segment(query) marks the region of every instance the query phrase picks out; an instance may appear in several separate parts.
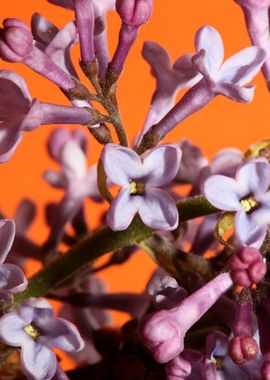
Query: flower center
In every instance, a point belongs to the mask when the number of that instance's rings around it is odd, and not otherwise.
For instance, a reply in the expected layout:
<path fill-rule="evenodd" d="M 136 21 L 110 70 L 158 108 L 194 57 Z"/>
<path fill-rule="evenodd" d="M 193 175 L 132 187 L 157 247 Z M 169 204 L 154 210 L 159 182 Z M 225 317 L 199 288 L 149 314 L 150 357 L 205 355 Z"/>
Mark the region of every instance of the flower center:
<path fill-rule="evenodd" d="M 250 213 L 259 206 L 259 204 L 253 195 L 244 198 L 240 201 L 246 213 Z"/>
<path fill-rule="evenodd" d="M 130 188 L 129 193 L 131 196 L 136 195 L 144 195 L 145 191 L 145 184 L 141 182 L 136 182 L 135 180 L 131 180 L 129 181 L 130 185 Z"/>
<path fill-rule="evenodd" d="M 34 340 L 36 340 L 40 335 L 38 330 L 37 327 L 31 324 L 29 325 L 27 325 L 24 329 L 25 332 Z"/>
<path fill-rule="evenodd" d="M 214 356 L 214 364 L 217 370 L 221 370 L 222 368 L 223 361 L 222 357 Z"/>

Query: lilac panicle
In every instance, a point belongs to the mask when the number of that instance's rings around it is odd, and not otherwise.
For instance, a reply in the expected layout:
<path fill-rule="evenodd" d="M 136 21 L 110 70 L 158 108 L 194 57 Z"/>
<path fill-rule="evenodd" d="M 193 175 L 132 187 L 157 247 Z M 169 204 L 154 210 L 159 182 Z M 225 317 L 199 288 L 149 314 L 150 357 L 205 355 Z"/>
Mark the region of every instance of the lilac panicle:
<path fill-rule="evenodd" d="M 48 79 L 64 90 L 68 91 L 75 87 L 75 83 L 71 76 L 64 71 L 57 65 L 43 52 L 34 45 L 33 41 L 33 37 L 28 27 L 21 21 L 17 19 L 7 19 L 3 21 L 3 27 L 0 40 L 0 57 L 4 60 L 10 62 L 21 62 L 25 64 L 35 71 Z"/>
<path fill-rule="evenodd" d="M 176 96 L 180 89 L 187 87 L 191 87 L 201 79 L 201 75 L 193 64 L 191 59 L 192 55 L 188 54 L 180 57 L 172 65 L 170 57 L 165 49 L 157 43 L 149 41 L 144 42 L 142 54 L 144 58 L 151 66 L 151 72 L 156 80 L 156 89 L 152 97 L 150 109 L 147 116 L 144 127 L 136 143 L 139 144 L 143 135 L 148 131 L 150 127 L 154 125 L 162 119 L 170 110 L 174 105 Z"/>
<path fill-rule="evenodd" d="M 265 50 L 267 57 L 262 67 L 263 74 L 268 86 L 270 85 L 270 43 L 269 28 L 270 30 L 269 16 L 270 0 L 234 0 L 239 4 L 243 10 L 246 22 L 247 28 L 252 44 L 261 48 Z"/>
<path fill-rule="evenodd" d="M 64 128 L 59 128 L 52 133 L 49 142 L 49 151 L 53 158 L 57 160 L 61 167 L 61 171 L 57 172 L 49 169 L 45 174 L 45 178 L 53 187 L 64 189 L 65 193 L 64 197 L 58 207 L 58 212 L 53 222 L 50 236 L 50 240 L 55 243 L 59 242 L 63 234 L 65 225 L 74 218 L 80 209 L 85 198 L 90 197 L 97 201 L 101 200 L 97 186 L 97 172 L 96 165 L 87 170 L 87 162 L 84 150 L 86 146 L 86 137 L 80 130 L 71 132 Z"/>
<path fill-rule="evenodd" d="M 81 61 L 82 63 L 93 62 L 95 57 L 94 48 L 94 32 L 95 18 L 94 13 L 93 0 L 73 0 L 76 18 L 76 25 L 78 30 L 80 41 Z"/>
<path fill-rule="evenodd" d="M 107 144 L 103 150 L 101 158 L 106 174 L 111 183 L 118 185 L 121 189 L 118 194 L 113 200 L 107 213 L 107 224 L 113 231 L 125 230 L 130 224 L 137 212 L 145 224 L 150 227 L 155 229 L 172 230 L 176 228 L 178 224 L 178 212 L 174 201 L 168 192 L 159 189 L 172 182 L 178 170 L 181 158 L 181 151 L 178 145 L 174 144 L 168 144 L 159 146 L 146 153 L 142 158 L 132 150 L 115 144 Z"/>
<path fill-rule="evenodd" d="M 118 75 L 122 72 L 125 61 L 129 52 L 137 37 L 140 26 L 148 22 L 152 14 L 153 10 L 153 0 L 132 0 L 128 1 L 124 0 L 116 0 L 116 10 L 122 19 L 122 23 L 119 35 L 119 39 L 117 47 L 111 62 L 111 66 Z"/>
<path fill-rule="evenodd" d="M 256 47 L 249 47 L 239 52 L 228 59 L 222 64 L 224 52 L 222 40 L 218 32 L 212 26 L 204 26 L 196 32 L 195 41 L 195 45 L 197 53 L 192 58 L 194 64 L 203 77 L 198 83 L 189 90 L 164 118 L 159 121 L 149 132 L 161 139 L 178 124 L 192 114 L 206 106 L 215 96 L 222 95 L 239 102 L 250 102 L 253 98 L 255 86 L 244 86 L 249 83 L 259 71 L 265 59 L 266 55 L 263 49 Z"/>
<path fill-rule="evenodd" d="M 5 314 L 0 320 L 0 338 L 7 344 L 14 347 L 21 347 L 20 355 L 22 368 L 26 376 L 30 380 L 51 380 L 57 371 L 57 359 L 51 347 L 55 347 L 68 352 L 79 351 L 85 346 L 76 327 L 71 323 L 61 318 L 55 317 L 53 310 L 46 300 L 38 298 L 36 299 L 30 299 L 19 307 L 18 311 Z"/>
<path fill-rule="evenodd" d="M 269 163 L 266 158 L 255 158 L 247 161 L 238 168 L 235 179 L 220 175 L 214 175 L 209 177 L 205 182 L 203 187 L 203 191 L 206 197 L 213 205 L 221 210 L 230 211 L 236 211 L 235 220 L 235 234 L 241 246 L 249 246 L 255 248 L 259 248 L 264 240 L 269 222 L 270 196 L 268 189 L 270 182 L 270 168 Z"/>
<path fill-rule="evenodd" d="M 2 219 L 0 222 L 0 294 L 12 293 L 16 293 L 24 291 L 27 287 L 28 283 L 26 278 L 23 272 L 17 265 L 6 263 L 4 263 L 11 248 L 14 240 L 15 234 L 15 225 L 13 221 L 8 219 Z"/>
<path fill-rule="evenodd" d="M 231 258 L 229 263 L 231 272 L 231 276 L 235 284 L 241 286 L 248 287 L 255 283 L 256 284 L 260 282 L 264 277 L 266 273 L 266 264 L 263 259 L 261 253 L 256 248 L 248 247 L 243 247 L 235 252 L 235 253 Z"/>
<path fill-rule="evenodd" d="M 166 363 L 175 358 L 184 350 L 184 337 L 186 333 L 205 313 L 218 299 L 218 298 L 232 286 L 232 282 L 229 273 L 224 273 L 219 275 L 185 299 L 172 309 L 168 310 L 161 310 L 145 317 L 141 322 L 139 331 L 139 335 L 154 357 L 157 362 Z"/>

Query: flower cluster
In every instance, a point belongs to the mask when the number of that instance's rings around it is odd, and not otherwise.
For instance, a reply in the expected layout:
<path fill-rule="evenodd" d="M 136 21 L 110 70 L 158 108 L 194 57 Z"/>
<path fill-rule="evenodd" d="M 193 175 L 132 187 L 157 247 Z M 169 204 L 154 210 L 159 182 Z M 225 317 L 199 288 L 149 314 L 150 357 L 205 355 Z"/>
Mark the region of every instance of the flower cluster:
<path fill-rule="evenodd" d="M 154 11 L 154 0 L 48 0 L 48 2 L 72 12 L 70 21 L 61 28 L 37 12 L 32 16 L 30 28 L 22 19 L 10 18 L 4 20 L 0 35 L 0 58 L 5 62 L 22 64 L 51 82 L 61 91 L 70 105 L 48 103 L 31 96 L 23 78 L 11 70 L 0 70 L 0 164 L 10 160 L 24 137 L 24 132 L 34 132 L 46 125 L 61 125 L 50 133 L 47 144 L 48 154 L 58 169 L 46 169 L 44 179 L 51 187 L 62 191 L 62 199 L 44 204 L 44 214 L 49 232 L 45 241 L 33 241 L 29 228 L 36 219 L 36 200 L 22 199 L 11 220 L 1 211 L 0 232 L 0 379 L 25 377 L 30 380 L 107 380 L 167 379 L 171 380 L 270 379 L 270 280 L 269 276 L 270 236 L 270 138 L 257 142 L 243 152 L 236 148 L 224 148 L 209 160 L 200 148 L 187 139 L 174 142 L 161 142 L 181 122 L 210 103 L 218 94 L 242 104 L 252 102 L 256 85 L 249 85 L 261 68 L 269 86 L 270 77 L 269 0 L 234 0 L 243 8 L 249 33 L 253 44 L 225 60 L 222 38 L 218 31 L 210 25 L 203 26 L 195 34 L 195 52 L 182 55 L 173 62 L 165 48 L 153 41 L 145 41 L 141 54 L 149 65 L 156 84 L 144 125 L 134 133 L 133 145 L 129 143 L 126 126 L 121 117 L 117 88 L 127 62 L 127 58 L 142 29 L 150 20 Z M 145 289 L 139 293 L 108 292 L 99 271 L 123 264 L 136 255 L 139 248 L 148 253 L 157 266 Z M 115 50 L 110 54 L 108 43 L 107 13 L 116 12 L 120 19 Z M 101 145 L 97 162 L 88 164 L 88 136 Z M 130 319 L 120 329 L 111 326 L 112 318 L 110 310 L 126 313 Z M 74 361 L 74 368 L 66 371 L 58 349 L 69 354 Z M 22 268 L 27 272 L 34 259 L 41 269 L 28 280 Z M 91 222 L 93 201 L 100 210 L 99 224 Z M 46 298 L 60 302 L 59 317 Z M 79 67 L 75 64 L 73 48 L 79 44 Z M 140 279 L 140 273 L 135 273 L 136 282 Z M 106 254 L 104 261 L 96 260 Z"/>

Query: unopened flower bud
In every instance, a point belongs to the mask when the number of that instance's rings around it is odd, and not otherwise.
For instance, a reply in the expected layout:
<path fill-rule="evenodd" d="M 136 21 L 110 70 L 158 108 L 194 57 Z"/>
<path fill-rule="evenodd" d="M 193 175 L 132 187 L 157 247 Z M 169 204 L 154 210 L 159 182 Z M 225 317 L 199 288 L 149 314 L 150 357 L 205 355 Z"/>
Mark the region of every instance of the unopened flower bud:
<path fill-rule="evenodd" d="M 21 21 L 13 18 L 5 19 L 3 23 L 4 28 L 1 30 L 0 43 L 0 56 L 3 60 L 11 62 L 19 62 L 23 60 L 27 56 L 31 50 L 33 43 L 33 38 L 31 32 L 27 26 Z"/>
<path fill-rule="evenodd" d="M 237 364 L 243 364 L 256 358 L 259 350 L 257 342 L 251 337 L 249 336 L 237 336 L 230 341 L 229 346 L 229 354 L 233 361 Z"/>
<path fill-rule="evenodd" d="M 116 0 L 116 9 L 124 23 L 128 25 L 135 26 L 139 26 L 143 24 L 147 23 L 150 18 L 153 11 L 153 0 Z"/>
<path fill-rule="evenodd" d="M 262 280 L 266 273 L 266 265 L 260 253 L 257 249 L 250 247 L 244 247 L 237 251 L 235 255 L 231 258 L 230 262 L 231 276 L 235 284 L 246 287 L 250 286 L 254 283 L 258 283 Z"/>

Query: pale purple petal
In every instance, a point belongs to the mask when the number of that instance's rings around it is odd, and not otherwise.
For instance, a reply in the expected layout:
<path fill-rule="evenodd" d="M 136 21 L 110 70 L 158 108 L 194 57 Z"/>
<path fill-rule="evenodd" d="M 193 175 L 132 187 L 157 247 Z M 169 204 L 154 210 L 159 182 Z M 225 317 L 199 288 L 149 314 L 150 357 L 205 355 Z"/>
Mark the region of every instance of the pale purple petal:
<path fill-rule="evenodd" d="M 28 88 L 24 79 L 13 71 L 5 70 L 0 70 L 0 100 L 1 98 L 0 105 L 0 119 L 8 113 L 8 115 L 17 114 L 19 109 L 24 109 L 22 108 L 27 107 L 32 99 L 29 93 Z M 7 92 L 9 95 L 11 96 L 7 96 Z"/>
<path fill-rule="evenodd" d="M 205 196 L 211 204 L 218 208 L 222 210 L 230 211 L 234 211 L 242 208 L 241 203 L 240 205 L 240 200 L 242 196 L 239 192 L 239 187 L 237 183 L 234 179 L 220 175 L 213 175 L 206 180 L 203 186 L 203 191 Z"/>
<path fill-rule="evenodd" d="M 151 68 L 151 72 L 155 77 L 159 78 L 163 73 L 171 69 L 171 61 L 170 57 L 168 53 L 162 46 L 155 42 L 151 41 L 147 41 L 145 42 L 144 42 L 142 54 L 144 59 L 150 64 Z"/>
<path fill-rule="evenodd" d="M 57 360 L 55 355 L 53 351 L 49 348 L 39 343 L 32 340 L 32 342 L 22 346 L 21 353 L 21 364 L 24 372 L 29 380 L 51 380 L 55 373 L 57 368 Z"/>
<path fill-rule="evenodd" d="M 56 172 L 52 170 L 47 170 L 44 175 L 45 180 L 53 186 L 53 187 L 60 188 L 62 189 L 67 187 L 68 185 L 68 181 L 66 176 L 61 172 Z"/>
<path fill-rule="evenodd" d="M 23 133 L 21 132 L 13 134 L 11 132 L 10 134 L 8 130 L 1 130 L 0 128 L 0 163 L 3 163 L 7 161 L 11 158 L 15 151 L 18 145 L 21 141 L 23 136 Z M 8 123 L 6 123 L 5 126 L 8 126 Z M 6 141 L 7 143 L 9 145 L 6 145 Z M 4 124 L 3 122 L 2 125 Z"/>
<path fill-rule="evenodd" d="M 241 86 L 246 84 L 250 82 L 259 71 L 265 59 L 266 55 L 264 50 L 259 48 L 255 46 L 252 46 L 242 50 L 225 61 L 220 70 L 216 79 L 221 82 L 230 83 Z"/>
<path fill-rule="evenodd" d="M 197 31 L 195 38 L 195 46 L 198 53 L 202 48 L 205 52 L 205 56 L 204 58 L 205 62 L 205 66 L 207 70 L 209 75 L 215 75 L 222 63 L 224 54 L 224 49 L 222 40 L 220 35 L 217 30 L 210 26 L 205 26 Z"/>
<path fill-rule="evenodd" d="M 24 131 L 32 131 L 39 127 L 41 124 L 44 116 L 41 104 L 38 99 L 33 99 L 33 100 L 30 106 L 29 105 L 29 110 L 24 116 L 21 123 L 20 129 Z"/>
<path fill-rule="evenodd" d="M 245 193 L 245 195 L 253 194 L 255 197 L 260 195 L 266 192 L 270 184 L 270 166 L 268 160 L 262 157 L 260 158 L 250 159 L 243 164 L 238 170 L 236 175 L 236 179 Z"/>
<path fill-rule="evenodd" d="M 212 159 L 210 165 L 212 174 L 220 174 L 225 175 L 230 177 L 234 177 L 237 169 L 243 161 L 243 154 L 240 150 L 233 148 L 225 148 L 218 152 Z"/>
<path fill-rule="evenodd" d="M 187 54 L 178 58 L 173 65 L 173 70 L 176 71 L 179 76 L 179 86 L 181 83 L 181 87 L 185 86 L 186 87 L 191 87 L 197 83 L 202 77 L 192 62 L 192 54 Z"/>
<path fill-rule="evenodd" d="M 101 159 L 103 163 L 105 171 L 109 180 L 113 183 L 118 185 L 128 187 L 130 179 L 136 179 L 141 177 L 143 173 L 143 167 L 139 156 L 135 152 L 128 148 L 123 147 L 119 145 L 113 144 L 107 144 L 104 149 L 101 155 Z"/>
<path fill-rule="evenodd" d="M 0 265 L 0 291 L 9 291 L 13 293 L 16 293 L 24 291 L 27 288 L 28 282 L 22 270 L 17 265 L 11 264 L 4 264 Z"/>
<path fill-rule="evenodd" d="M 254 96 L 255 86 L 255 85 L 244 87 L 230 83 L 226 83 L 220 82 L 218 83 L 217 83 L 214 90 L 217 95 L 222 95 L 228 98 L 241 103 L 248 103 L 252 101 Z"/>
<path fill-rule="evenodd" d="M 19 204 L 17 208 L 15 213 L 14 220 L 16 227 L 16 229 L 17 233 L 24 234 L 28 229 L 31 225 L 36 215 L 36 207 L 34 203 L 31 200 L 27 199 L 23 199 Z"/>
<path fill-rule="evenodd" d="M 0 318 L 0 337 L 6 344 L 17 347 L 31 343 L 32 338 L 24 331 L 24 327 L 26 327 L 26 324 L 24 320 L 17 315 L 19 314 L 12 312 L 7 314 Z"/>
<path fill-rule="evenodd" d="M 129 190 L 125 189 L 121 189 L 119 193 L 113 200 L 108 211 L 106 216 L 106 220 L 108 225 L 113 231 L 124 230 L 129 226 L 133 219 L 141 204 L 144 204 L 144 199 L 140 196 L 130 196 Z"/>
<path fill-rule="evenodd" d="M 0 264 L 3 264 L 12 246 L 14 240 L 15 234 L 15 223 L 11 220 L 6 219 L 2 219 L 1 221 L 0 219 Z"/>
<path fill-rule="evenodd" d="M 40 13 L 34 13 L 31 20 L 31 27 L 33 36 L 36 41 L 40 42 L 46 46 L 48 45 L 58 32 L 59 30 L 57 27 L 44 17 L 39 14 Z"/>
<path fill-rule="evenodd" d="M 176 228 L 178 224 L 179 218 L 178 211 L 175 203 L 172 197 L 166 192 L 159 189 L 151 188 L 146 190 L 145 195 L 139 206 L 139 214 L 143 222 L 148 226 L 154 229 L 168 230 L 172 230 Z"/>
<path fill-rule="evenodd" d="M 87 165 L 86 158 L 83 152 L 80 148 L 76 143 L 72 141 L 68 141 L 63 147 L 63 148 L 61 152 L 61 161 L 64 167 L 64 170 L 69 173 L 73 178 L 74 174 L 78 179 L 82 179 L 86 176 L 87 172 Z"/>
<path fill-rule="evenodd" d="M 243 211 L 237 211 L 235 218 L 235 234 L 237 238 L 239 243 L 243 246 L 248 246 L 253 247 L 259 249 L 263 242 L 266 235 L 267 229 L 267 224 L 258 224 L 255 216 L 254 215 L 256 211 L 250 214 L 248 214 Z"/>
<path fill-rule="evenodd" d="M 39 318 L 53 318 L 54 316 L 54 311 L 49 303 L 43 298 L 30 298 L 25 302 L 21 305 L 18 311 L 19 316 L 24 320 L 27 325 L 34 321 L 38 324 Z"/>
<path fill-rule="evenodd" d="M 180 147 L 176 144 L 165 144 L 156 147 L 150 150 L 143 158 L 143 168 L 146 175 L 148 179 L 148 183 L 152 186 L 156 186 L 160 187 L 168 184 L 172 182 L 176 175 L 179 169 L 180 162 L 182 154 Z"/>
<path fill-rule="evenodd" d="M 56 5 L 69 9 L 73 10 L 74 8 L 73 1 L 71 0 L 46 0 L 49 2 L 55 5 Z"/>
<path fill-rule="evenodd" d="M 67 352 L 72 352 L 81 350 L 84 347 L 84 343 L 76 327 L 70 322 L 64 319 L 60 318 L 53 319 L 47 319 L 43 321 L 40 319 L 39 326 L 42 330 L 44 336 L 40 337 L 40 342 L 50 346 L 55 347 Z"/>
<path fill-rule="evenodd" d="M 88 192 L 88 196 L 92 199 L 97 202 L 102 202 L 103 200 L 102 196 L 101 196 L 98 188 L 97 179 L 97 165 L 93 165 L 88 171 L 86 178 L 86 184 Z"/>

